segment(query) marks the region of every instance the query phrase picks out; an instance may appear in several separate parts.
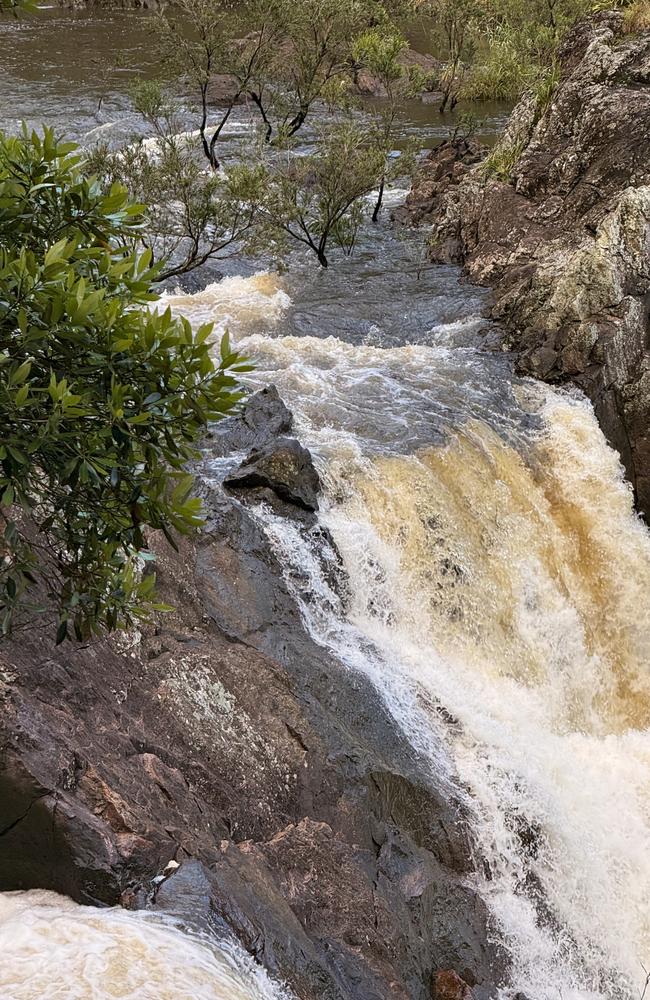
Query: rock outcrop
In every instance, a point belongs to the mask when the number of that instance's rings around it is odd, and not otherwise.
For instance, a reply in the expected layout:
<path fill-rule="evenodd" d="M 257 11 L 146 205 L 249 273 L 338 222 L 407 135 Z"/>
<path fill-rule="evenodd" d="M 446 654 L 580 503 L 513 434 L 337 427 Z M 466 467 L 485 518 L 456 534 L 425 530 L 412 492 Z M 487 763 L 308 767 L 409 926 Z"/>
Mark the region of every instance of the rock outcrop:
<path fill-rule="evenodd" d="M 462 262 L 472 280 L 494 287 L 492 315 L 507 327 L 510 345 L 519 352 L 519 370 L 549 381 L 577 383 L 590 398 L 609 442 L 618 450 L 636 494 L 639 509 L 650 515 L 650 135 L 650 32 L 628 35 L 622 13 L 605 11 L 576 24 L 559 53 L 559 80 L 544 96 L 526 96 L 516 108 L 504 136 L 488 158 L 442 196 L 433 212 L 432 255 L 436 260 Z"/>
<path fill-rule="evenodd" d="M 487 911 L 472 887 L 473 857 L 464 808 L 447 777 L 429 773 L 397 727 L 369 679 L 351 672 L 308 637 L 263 528 L 251 510 L 217 484 L 204 486 L 208 522 L 200 536 L 176 553 L 166 544 L 156 544 L 161 595 L 177 609 L 142 631 L 108 640 L 54 648 L 50 631 L 31 628 L 0 646 L 0 889 L 48 887 L 87 903 L 158 907 L 174 913 L 190 926 L 232 933 L 274 974 L 288 982 L 300 1000 L 428 1000 L 453 971 L 464 984 L 482 984 L 486 997 L 506 974 L 504 954 L 490 942 Z M 274 433 L 290 429 L 290 415 L 272 389 L 255 397 L 242 417 L 223 425 L 213 440 L 216 455 L 226 444 L 239 453 L 265 440 L 265 419 Z M 312 516 L 290 522 L 292 531 L 321 531 Z M 180 866 L 160 880 L 171 859 Z"/>
<path fill-rule="evenodd" d="M 320 490 L 320 481 L 310 453 L 295 438 L 279 437 L 260 448 L 253 449 L 236 470 L 229 474 L 224 480 L 224 485 L 230 490 L 257 488 L 267 488 L 273 491 L 280 499 L 313 512 L 318 509 L 318 494 Z"/>
<path fill-rule="evenodd" d="M 428 153 L 420 163 L 404 205 L 397 208 L 392 214 L 394 221 L 416 225 L 435 221 L 443 199 L 448 196 L 450 189 L 456 187 L 472 168 L 486 157 L 487 149 L 482 143 L 467 137 L 460 136 L 449 139 Z"/>

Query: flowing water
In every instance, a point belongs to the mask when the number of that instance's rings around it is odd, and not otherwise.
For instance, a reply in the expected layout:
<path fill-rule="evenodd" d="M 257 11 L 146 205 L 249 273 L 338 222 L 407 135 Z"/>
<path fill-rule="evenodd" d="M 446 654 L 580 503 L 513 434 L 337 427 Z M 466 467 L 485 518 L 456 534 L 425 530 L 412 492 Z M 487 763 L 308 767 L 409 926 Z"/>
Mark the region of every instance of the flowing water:
<path fill-rule="evenodd" d="M 218 947 L 212 942 L 188 935 L 170 921 L 141 912 L 131 913 L 119 908 L 104 910 L 77 905 L 51 891 L 0 894 L 0 937 L 4 959 L 0 963 L 0 996 L 5 1000 L 45 1000 L 51 998 L 70 1000 L 264 1000 L 288 1000 L 285 994 L 271 983 L 263 971 L 238 947 L 230 943 Z"/>
<path fill-rule="evenodd" d="M 257 363 L 251 387 L 274 381 L 296 416 L 297 433 L 316 458 L 325 486 L 319 519 L 330 531 L 348 578 L 343 595 L 322 572 L 322 534 L 315 540 L 261 506 L 257 513 L 278 553 L 311 635 L 345 664 L 370 676 L 429 768 L 447 767 L 436 755 L 441 734 L 471 816 L 480 867 L 475 881 L 492 914 L 494 931 L 512 952 L 512 976 L 501 992 L 508 999 L 521 991 L 533 1000 L 630 1000 L 642 993 L 650 951 L 650 535 L 638 520 L 616 455 L 609 449 L 584 398 L 514 377 L 509 357 L 494 349 L 498 336 L 481 318 L 483 293 L 461 283 L 455 269 L 427 265 L 418 234 L 399 234 L 385 222 L 367 235 L 356 257 L 321 273 L 297 255 L 288 274 L 255 273 L 255 261 L 200 290 L 167 294 L 169 303 L 196 323 L 211 319 L 230 332 Z M 148 916 L 84 909 L 46 893 L 0 896 L 0 925 L 14 962 L 0 961 L 0 996 L 9 1000 L 40 1000 L 51 997 L 226 998 L 279 996 L 277 989 L 236 951 L 192 938 Z M 112 75 L 109 96 L 99 104 L 105 77 L 88 83 L 72 114 L 67 99 L 74 85 L 60 77 L 77 29 L 92 32 L 84 17 L 51 13 L 52 44 L 39 67 L 29 61 L 31 26 L 3 25 L 12 45 L 0 75 L 8 72 L 14 95 L 0 99 L 1 124 L 13 124 L 17 95 L 31 121 L 45 116 L 81 136 L 96 129 L 121 131 L 134 125 L 122 90 Z M 142 46 L 143 20 L 105 15 L 93 37 L 102 67 L 121 36 L 128 66 Z M 431 117 L 422 129 L 422 145 L 434 140 L 442 125 Z M 90 82 L 94 64 L 82 58 L 73 74 Z M 404 132 L 418 126 L 407 112 Z M 60 84 L 46 86 L 55 69 Z"/>
<path fill-rule="evenodd" d="M 331 532 L 348 577 L 347 594 L 333 593 L 318 547 L 292 525 L 261 507 L 258 514 L 278 552 L 311 634 L 345 663 L 371 677 L 424 758 L 438 745 L 441 704 L 451 719 L 445 738 L 470 807 L 484 872 L 477 882 L 493 916 L 495 930 L 513 955 L 513 975 L 503 994 L 570 1000 L 638 997 L 650 951 L 650 685 L 647 668 L 650 652 L 650 536 L 635 515 L 617 456 L 607 445 L 584 398 L 512 376 L 508 357 L 485 351 L 486 331 L 478 316 L 480 293 L 460 284 L 453 269 L 419 269 L 412 245 L 384 232 L 383 259 L 377 249 L 329 274 L 281 279 L 269 274 L 227 280 L 195 294 L 173 296 L 170 302 L 197 322 L 210 318 L 233 331 L 257 363 L 255 383 L 274 381 L 297 416 L 299 437 L 315 454 L 326 487 L 319 519 Z"/>
<path fill-rule="evenodd" d="M 103 11 L 99 9 L 64 10 L 45 6 L 37 14 L 22 18 L 0 17 L 0 128 L 15 132 L 25 119 L 31 127 L 47 123 L 70 137 L 85 140 L 99 138 L 122 142 L 141 127 L 129 104 L 128 89 L 138 79 L 164 76 L 164 69 L 156 59 L 150 24 L 151 15 L 135 10 Z M 403 128 L 406 135 L 416 135 L 422 147 L 434 146 L 445 136 L 454 117 L 440 118 L 430 106 L 415 101 L 410 102 L 403 117 Z M 507 104 L 495 102 L 482 107 L 479 133 L 490 140 L 504 126 L 510 108 Z M 240 122 L 249 117 L 242 112 L 234 120 Z"/>

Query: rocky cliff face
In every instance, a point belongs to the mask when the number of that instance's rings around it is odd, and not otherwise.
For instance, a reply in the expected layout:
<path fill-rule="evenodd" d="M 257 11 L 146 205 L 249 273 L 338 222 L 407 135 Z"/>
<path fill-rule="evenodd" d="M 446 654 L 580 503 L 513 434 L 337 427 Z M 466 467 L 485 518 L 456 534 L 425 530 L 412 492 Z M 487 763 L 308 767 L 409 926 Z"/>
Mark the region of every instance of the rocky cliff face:
<path fill-rule="evenodd" d="M 432 253 L 435 260 L 463 262 L 471 279 L 494 287 L 492 315 L 506 325 L 511 346 L 519 352 L 519 370 L 546 380 L 577 383 L 591 399 L 608 440 L 619 452 L 636 493 L 639 509 L 650 515 L 650 159 L 650 31 L 628 36 L 621 13 L 606 11 L 577 24 L 565 42 L 559 56 L 559 79 L 550 96 L 526 96 L 514 111 L 506 133 L 490 156 L 428 207 L 433 224 Z"/>
<path fill-rule="evenodd" d="M 272 389 L 256 395 L 241 419 L 226 421 L 210 445 L 214 455 L 254 448 L 267 454 L 272 438 L 281 442 L 273 463 L 260 463 L 253 483 L 234 478 L 230 495 L 218 484 L 204 486 L 210 522 L 195 544 L 186 544 L 178 555 L 165 545 L 159 549 L 163 596 L 178 609 L 138 635 L 53 650 L 51 634 L 32 628 L 0 647 L 0 890 L 36 887 L 56 889 L 82 902 L 160 907 L 181 916 L 188 924 L 234 932 L 247 949 L 305 1000 L 423 1000 L 432 996 L 469 996 L 469 985 L 482 984 L 475 996 L 491 996 L 493 984 L 505 974 L 505 958 L 488 940 L 488 916 L 470 884 L 474 864 L 463 806 L 445 777 L 426 772 L 367 679 L 351 673 L 308 638 L 262 528 L 247 506 L 263 497 L 303 532 L 321 531 L 300 490 L 318 486 L 308 459 L 286 447 L 292 419 Z M 156 878 L 172 859 L 181 865 L 162 885 Z M 449 982 L 457 984 L 457 994 L 439 992 Z"/>

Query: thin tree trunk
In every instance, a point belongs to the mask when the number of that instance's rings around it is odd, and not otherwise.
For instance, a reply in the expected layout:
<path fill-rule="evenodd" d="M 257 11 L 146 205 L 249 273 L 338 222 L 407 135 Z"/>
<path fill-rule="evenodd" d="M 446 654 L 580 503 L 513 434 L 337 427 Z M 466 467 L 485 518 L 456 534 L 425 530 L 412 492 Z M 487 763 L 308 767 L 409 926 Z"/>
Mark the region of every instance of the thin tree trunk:
<path fill-rule="evenodd" d="M 385 186 L 385 174 L 381 180 L 377 198 L 372 216 L 373 223 L 377 222 L 383 202 Z"/>
<path fill-rule="evenodd" d="M 267 116 L 262 100 L 261 95 L 253 91 L 249 91 L 250 96 L 257 107 L 260 113 L 263 122 L 265 126 L 265 143 L 270 143 L 273 131 L 273 127 Z"/>

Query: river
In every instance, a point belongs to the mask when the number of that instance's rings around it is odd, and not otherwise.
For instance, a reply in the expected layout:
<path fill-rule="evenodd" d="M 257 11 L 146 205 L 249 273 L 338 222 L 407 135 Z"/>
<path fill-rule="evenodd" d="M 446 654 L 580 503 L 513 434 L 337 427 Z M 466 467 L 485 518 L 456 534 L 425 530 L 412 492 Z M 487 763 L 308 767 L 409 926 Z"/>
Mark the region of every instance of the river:
<path fill-rule="evenodd" d="M 635 512 L 617 455 L 607 446 L 590 406 L 578 393 L 558 390 L 513 375 L 512 359 L 493 349 L 498 334 L 481 318 L 483 291 L 462 283 L 456 269 L 429 265 L 424 258 L 421 234 L 396 231 L 387 220 L 370 230 L 353 259 L 336 259 L 325 274 L 297 253 L 287 274 L 277 275 L 255 261 L 230 264 L 223 280 L 195 289 L 166 291 L 166 300 L 195 324 L 211 318 L 256 361 L 251 388 L 273 381 L 295 413 L 299 439 L 313 452 L 326 489 L 318 520 L 329 529 L 347 576 L 345 599 L 322 572 L 322 533 L 313 540 L 262 505 L 255 511 L 284 566 L 310 635 L 353 671 L 363 671 L 384 697 L 426 766 L 435 767 L 440 735 L 455 766 L 455 781 L 468 805 L 484 874 L 475 876 L 498 933 L 514 960 L 503 1000 L 521 993 L 532 1000 L 630 1000 L 642 993 L 650 960 L 650 536 Z M 9 928 L 13 974 L 4 948 L 0 985 L 11 1000 L 53 997 L 224 998 L 279 996 L 275 987 L 228 945 L 223 952 L 174 928 L 121 910 L 98 913 L 40 893 L 0 898 L 0 919 Z M 0 106 L 4 126 L 14 125 L 17 103 L 32 122 L 44 116 L 80 137 L 99 127 L 120 132 L 135 125 L 114 72 L 127 74 L 146 43 L 145 18 L 50 14 L 49 30 L 60 42 L 48 48 L 38 69 L 25 70 L 26 54 L 46 45 L 34 24 L 2 26 L 17 42 L 1 70 L 14 88 Z M 87 54 L 69 69 L 72 26 L 107 56 L 107 38 L 124 39 L 126 69 L 114 71 L 108 83 L 91 85 L 93 61 Z M 154 984 L 163 947 L 167 975 L 157 993 L 128 979 L 131 992 L 112 987 L 102 965 L 120 955 L 121 975 L 141 962 L 150 970 Z M 430 112 L 404 112 L 404 135 L 417 129 L 425 147 L 438 139 L 446 127 Z M 37 957 L 47 950 L 48 984 L 36 978 Z M 173 978 L 178 970 L 192 968 L 197 985 Z M 493 134 L 503 116 L 496 109 L 484 128 Z M 221 478 L 225 463 L 209 462 L 206 474 Z M 405 191 L 392 190 L 387 198 L 398 204 Z"/>

